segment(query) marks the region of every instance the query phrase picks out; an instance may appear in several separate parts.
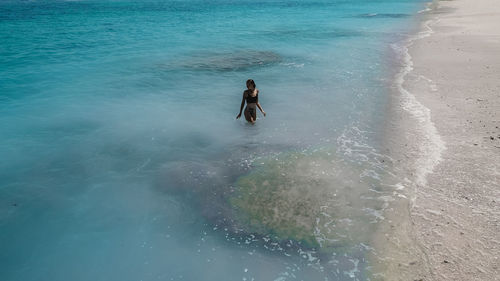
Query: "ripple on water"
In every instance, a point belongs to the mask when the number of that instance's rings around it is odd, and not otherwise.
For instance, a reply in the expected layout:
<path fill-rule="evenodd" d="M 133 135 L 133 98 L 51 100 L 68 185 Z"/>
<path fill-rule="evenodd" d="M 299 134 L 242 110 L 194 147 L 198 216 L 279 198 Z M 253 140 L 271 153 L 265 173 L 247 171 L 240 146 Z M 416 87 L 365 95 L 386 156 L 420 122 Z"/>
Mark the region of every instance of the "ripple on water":
<path fill-rule="evenodd" d="M 410 14 L 398 13 L 367 13 L 363 14 L 359 14 L 354 16 L 356 18 L 406 18 L 411 16 Z"/>
<path fill-rule="evenodd" d="M 318 30 L 319 29 L 279 29 L 261 32 L 259 34 L 272 39 L 277 40 L 297 40 L 314 39 L 329 40 L 339 38 L 357 37 L 366 35 L 366 32 L 359 31 L 354 29 L 332 28 L 326 28 Z"/>

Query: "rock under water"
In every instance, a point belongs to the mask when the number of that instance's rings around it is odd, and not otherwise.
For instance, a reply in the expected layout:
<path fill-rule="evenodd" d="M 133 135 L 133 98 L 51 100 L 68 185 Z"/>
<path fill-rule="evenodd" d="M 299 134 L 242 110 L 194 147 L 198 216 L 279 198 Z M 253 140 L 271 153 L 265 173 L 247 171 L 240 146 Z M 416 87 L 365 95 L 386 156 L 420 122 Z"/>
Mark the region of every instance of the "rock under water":
<path fill-rule="evenodd" d="M 362 233 L 366 230 L 368 218 L 364 209 L 367 203 L 360 199 L 367 190 L 369 182 L 363 182 L 360 178 L 361 170 L 350 163 L 334 157 L 332 153 L 317 153 L 311 154 L 293 153 L 282 157 L 268 160 L 265 164 L 246 175 L 239 178 L 234 186 L 236 190 L 229 199 L 234 211 L 233 220 L 245 232 L 269 236 L 278 241 L 284 241 L 291 240 L 299 242 L 306 247 L 321 249 L 351 245 L 368 240 Z"/>
<path fill-rule="evenodd" d="M 189 194 L 190 202 L 196 204 L 202 216 L 209 220 L 213 225 L 223 227 L 233 234 L 266 237 L 275 242 L 284 243 L 291 241 L 297 242 L 303 247 L 325 252 L 333 248 L 345 248 L 362 243 L 367 243 L 373 226 L 370 222 L 373 218 L 372 214 L 381 208 L 381 201 L 366 199 L 373 198 L 372 178 L 362 176 L 363 166 L 346 161 L 329 151 L 322 151 L 313 153 L 291 152 L 262 159 L 249 170 L 232 171 L 226 166 L 215 163 L 204 165 L 174 165 L 169 178 L 171 183 L 177 177 L 176 183 L 185 187 L 171 189 L 174 193 Z"/>
<path fill-rule="evenodd" d="M 280 62 L 283 60 L 280 55 L 272 51 L 242 50 L 241 51 L 229 52 L 207 52 L 194 54 L 187 59 L 179 62 L 179 67 L 192 70 L 209 71 L 219 71 L 223 72 L 230 71 L 240 71 L 249 69 L 249 68 L 266 66 Z"/>

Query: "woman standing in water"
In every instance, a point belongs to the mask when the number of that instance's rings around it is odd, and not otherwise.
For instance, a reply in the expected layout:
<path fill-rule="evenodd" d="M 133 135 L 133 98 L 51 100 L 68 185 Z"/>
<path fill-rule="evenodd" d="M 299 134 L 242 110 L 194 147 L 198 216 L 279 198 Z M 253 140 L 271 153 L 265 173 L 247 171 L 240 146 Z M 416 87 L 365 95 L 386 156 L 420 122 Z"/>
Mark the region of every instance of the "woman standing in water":
<path fill-rule="evenodd" d="M 241 117 L 242 111 L 246 101 L 247 106 L 244 111 L 245 119 L 252 124 L 255 123 L 257 115 L 256 112 L 256 108 L 257 106 L 264 116 L 266 116 L 266 114 L 263 110 L 259 102 L 258 101 L 258 97 L 259 91 L 256 87 L 255 83 L 252 79 L 248 79 L 246 83 L 247 89 L 243 92 L 243 96 L 240 108 L 240 111 L 236 118 L 237 119 Z"/>

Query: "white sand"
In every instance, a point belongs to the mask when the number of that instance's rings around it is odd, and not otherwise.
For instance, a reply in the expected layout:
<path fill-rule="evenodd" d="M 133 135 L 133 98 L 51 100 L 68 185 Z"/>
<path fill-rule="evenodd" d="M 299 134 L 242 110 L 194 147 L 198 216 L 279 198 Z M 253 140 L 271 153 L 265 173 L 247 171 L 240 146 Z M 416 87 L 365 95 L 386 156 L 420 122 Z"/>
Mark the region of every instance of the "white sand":
<path fill-rule="evenodd" d="M 394 237 L 386 238 L 400 250 L 392 249 L 394 256 L 401 255 L 401 265 L 389 266 L 391 279 L 408 280 L 500 280 L 500 0 L 457 0 L 436 2 L 428 13 L 428 20 L 423 26 L 419 38 L 411 41 L 408 48 L 407 67 L 398 78 L 405 79 L 397 87 L 400 95 L 399 103 L 407 114 L 400 113 L 397 127 L 405 129 L 399 142 L 399 161 L 410 163 L 408 171 L 415 178 L 409 179 L 411 189 L 408 221 L 400 220 Z M 403 118 L 412 119 L 414 126 L 409 122 Z"/>

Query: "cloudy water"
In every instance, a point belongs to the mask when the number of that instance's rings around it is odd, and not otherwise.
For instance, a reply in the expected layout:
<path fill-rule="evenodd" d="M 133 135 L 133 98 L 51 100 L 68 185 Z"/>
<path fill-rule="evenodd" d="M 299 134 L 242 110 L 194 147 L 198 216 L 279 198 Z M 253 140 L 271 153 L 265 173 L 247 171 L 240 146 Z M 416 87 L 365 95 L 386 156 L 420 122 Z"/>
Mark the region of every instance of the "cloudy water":
<path fill-rule="evenodd" d="M 388 160 L 379 150 L 393 72 L 388 57 L 390 46 L 414 28 L 414 14 L 424 6 L 422 0 L 380 1 L 357 0 L 347 1 L 157 1 L 1 1 L 0 8 L 0 277 L 2 281 L 67 280 L 373 280 L 383 275 L 369 257 L 374 252 L 371 240 L 392 192 L 383 180 L 393 172 Z M 260 90 L 259 99 L 268 117 L 259 114 L 255 126 L 236 119 L 247 78 L 253 78 Z"/>

